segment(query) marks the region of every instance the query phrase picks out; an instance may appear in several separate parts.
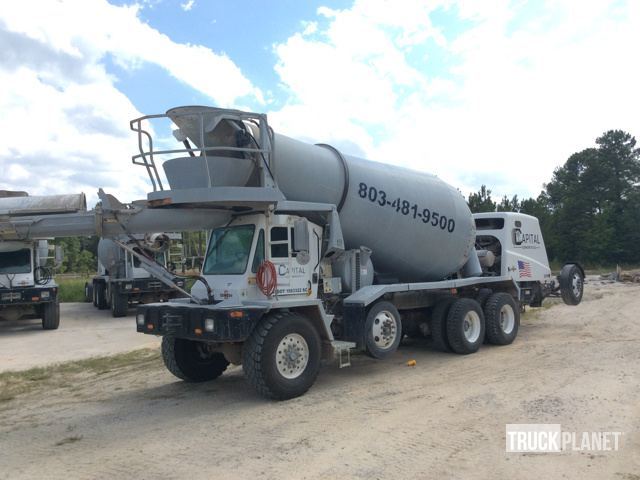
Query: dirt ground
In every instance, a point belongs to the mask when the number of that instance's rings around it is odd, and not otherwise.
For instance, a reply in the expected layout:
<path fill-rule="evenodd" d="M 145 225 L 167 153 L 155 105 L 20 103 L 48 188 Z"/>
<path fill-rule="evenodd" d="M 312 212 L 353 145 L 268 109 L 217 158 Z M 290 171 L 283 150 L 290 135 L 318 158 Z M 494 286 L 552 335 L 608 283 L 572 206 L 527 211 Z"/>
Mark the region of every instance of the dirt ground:
<path fill-rule="evenodd" d="M 94 356 L 102 356 L 126 352 L 136 348 L 154 347 L 160 344 L 157 338 L 137 333 L 135 325 L 135 309 L 130 309 L 127 317 L 113 318 L 109 310 L 98 310 L 89 303 L 62 303 L 61 308 L 61 320 L 59 330 L 43 331 L 40 319 L 24 319 L 13 321 L 0 320 L 0 372 L 11 370 L 20 370 L 72 360 L 77 360 Z"/>
<path fill-rule="evenodd" d="M 201 479 L 267 478 L 288 479 L 521 478 L 640 479 L 640 286 L 588 284 L 584 301 L 579 307 L 556 306 L 526 315 L 515 344 L 505 347 L 484 346 L 476 355 L 462 356 L 433 352 L 420 343 L 405 344 L 392 359 L 381 362 L 357 355 L 351 368 L 323 367 L 316 385 L 303 397 L 285 402 L 270 402 L 258 397 L 243 380 L 241 367 L 234 367 L 214 382 L 196 385 L 180 382 L 164 370 L 155 350 L 134 364 L 77 374 L 58 384 L 35 385 L 16 397 L 0 403 L 0 478 L 126 478 Z M 557 454 L 505 454 L 505 427 L 506 423 L 560 423 L 565 431 L 623 431 L 619 452 L 565 452 Z M 416 359 L 416 367 L 406 366 L 409 359 Z"/>

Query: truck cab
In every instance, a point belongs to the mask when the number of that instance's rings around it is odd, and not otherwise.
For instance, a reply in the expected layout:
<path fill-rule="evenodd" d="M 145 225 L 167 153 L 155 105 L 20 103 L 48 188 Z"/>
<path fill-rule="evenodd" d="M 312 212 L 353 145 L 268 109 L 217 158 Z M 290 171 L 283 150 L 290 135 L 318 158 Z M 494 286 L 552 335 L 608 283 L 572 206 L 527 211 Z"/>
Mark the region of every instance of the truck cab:
<path fill-rule="evenodd" d="M 53 280 L 51 272 L 45 267 L 48 253 L 48 243 L 45 239 L 37 241 L 13 241 L 0 243 L 0 316 L 6 320 L 17 320 L 21 318 L 42 318 L 42 325 L 44 329 L 58 329 L 59 322 L 58 286 Z"/>
<path fill-rule="evenodd" d="M 257 214 L 238 217 L 226 226 L 213 230 L 210 235 L 202 271 L 202 275 L 211 287 L 214 301 L 240 305 L 244 302 L 269 299 L 259 288 L 257 278 L 258 270 L 265 260 L 271 262 L 275 268 L 277 288 L 273 294 L 280 298 L 317 298 L 319 258 L 321 248 L 322 228 L 297 216 L 287 215 L 269 215 Z M 207 294 L 204 283 L 198 282 L 193 286 L 192 295 L 204 300 Z"/>

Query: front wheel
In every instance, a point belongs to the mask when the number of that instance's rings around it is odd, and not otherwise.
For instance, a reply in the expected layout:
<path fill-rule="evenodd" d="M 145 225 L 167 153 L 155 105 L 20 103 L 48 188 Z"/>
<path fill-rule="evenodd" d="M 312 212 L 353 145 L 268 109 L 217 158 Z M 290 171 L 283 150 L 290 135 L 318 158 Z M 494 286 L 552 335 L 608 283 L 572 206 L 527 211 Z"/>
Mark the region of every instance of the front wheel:
<path fill-rule="evenodd" d="M 56 301 L 54 302 L 47 303 L 42 306 L 42 328 L 45 330 L 53 330 L 58 329 L 60 321 L 59 303 Z"/>
<path fill-rule="evenodd" d="M 321 341 L 317 331 L 306 317 L 293 312 L 277 312 L 265 316 L 256 326 L 243 346 L 243 370 L 248 381 L 262 396 L 273 399 L 282 400 L 290 399 L 303 395 L 314 383 L 319 371 L 321 358 Z"/>
<path fill-rule="evenodd" d="M 106 284 L 99 282 L 95 284 L 94 290 L 95 302 L 95 306 L 100 310 L 104 310 L 108 308 L 106 293 Z"/>
<path fill-rule="evenodd" d="M 116 318 L 119 317 L 123 317 L 127 315 L 128 307 L 128 296 L 125 294 L 120 294 L 115 291 L 115 289 L 112 289 L 111 300 L 111 306 L 112 316 Z"/>
<path fill-rule="evenodd" d="M 177 338 L 170 336 L 164 336 L 162 342 L 162 355 L 165 366 L 172 374 L 181 379 L 190 382 L 201 382 L 215 379 L 221 375 L 226 369 L 229 363 L 222 353 L 211 350 L 210 346 L 203 342 L 198 342 L 190 340 Z"/>
<path fill-rule="evenodd" d="M 582 300 L 584 285 L 584 276 L 580 268 L 574 264 L 568 264 L 563 266 L 559 277 L 560 289 L 563 300 L 567 305 L 578 305 Z"/>

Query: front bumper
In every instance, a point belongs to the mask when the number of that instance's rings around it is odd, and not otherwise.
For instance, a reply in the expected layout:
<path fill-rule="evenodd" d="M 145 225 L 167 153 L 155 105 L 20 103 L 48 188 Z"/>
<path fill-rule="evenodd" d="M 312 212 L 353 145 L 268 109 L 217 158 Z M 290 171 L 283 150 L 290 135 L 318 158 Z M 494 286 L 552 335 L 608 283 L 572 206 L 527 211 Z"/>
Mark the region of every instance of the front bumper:
<path fill-rule="evenodd" d="M 123 293 L 127 293 L 132 295 L 139 294 L 165 294 L 171 298 L 176 297 L 180 297 L 183 295 L 176 290 L 166 285 L 158 279 L 152 278 L 143 278 L 145 279 L 117 280 L 119 290 Z M 184 288 L 184 279 L 174 278 L 173 281 L 182 288 Z"/>
<path fill-rule="evenodd" d="M 136 317 L 137 332 L 155 335 L 166 335 L 195 340 L 215 342 L 244 342 L 267 309 L 259 307 L 217 308 L 213 305 L 170 303 L 158 303 L 138 306 Z M 207 330 L 207 324 L 212 327 Z"/>
<path fill-rule="evenodd" d="M 42 288 L 32 287 L 26 288 L 16 288 L 10 289 L 0 288 L 0 306 L 32 304 L 48 303 L 56 301 L 57 297 L 57 287 Z"/>

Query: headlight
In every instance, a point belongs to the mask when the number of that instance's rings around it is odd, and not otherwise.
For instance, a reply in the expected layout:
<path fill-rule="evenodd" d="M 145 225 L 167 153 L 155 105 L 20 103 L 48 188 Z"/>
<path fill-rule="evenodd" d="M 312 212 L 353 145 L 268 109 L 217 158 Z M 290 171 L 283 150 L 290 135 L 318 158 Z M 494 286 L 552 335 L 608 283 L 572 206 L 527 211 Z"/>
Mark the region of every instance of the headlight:
<path fill-rule="evenodd" d="M 143 326 L 145 323 L 145 314 L 143 313 L 137 313 L 136 318 L 136 322 L 138 326 Z"/>
<path fill-rule="evenodd" d="M 44 299 L 48 299 L 50 296 L 50 292 L 48 291 L 42 291 L 40 295 L 41 298 Z"/>
<path fill-rule="evenodd" d="M 214 330 L 214 319 L 212 318 L 209 318 L 205 319 L 205 330 L 208 332 L 213 332 Z"/>
<path fill-rule="evenodd" d="M 132 284 L 126 284 L 125 287 L 126 290 L 131 290 L 132 288 Z"/>
<path fill-rule="evenodd" d="M 176 282 L 176 284 L 178 287 L 182 287 L 184 286 L 184 282 L 183 281 L 180 281 Z"/>

